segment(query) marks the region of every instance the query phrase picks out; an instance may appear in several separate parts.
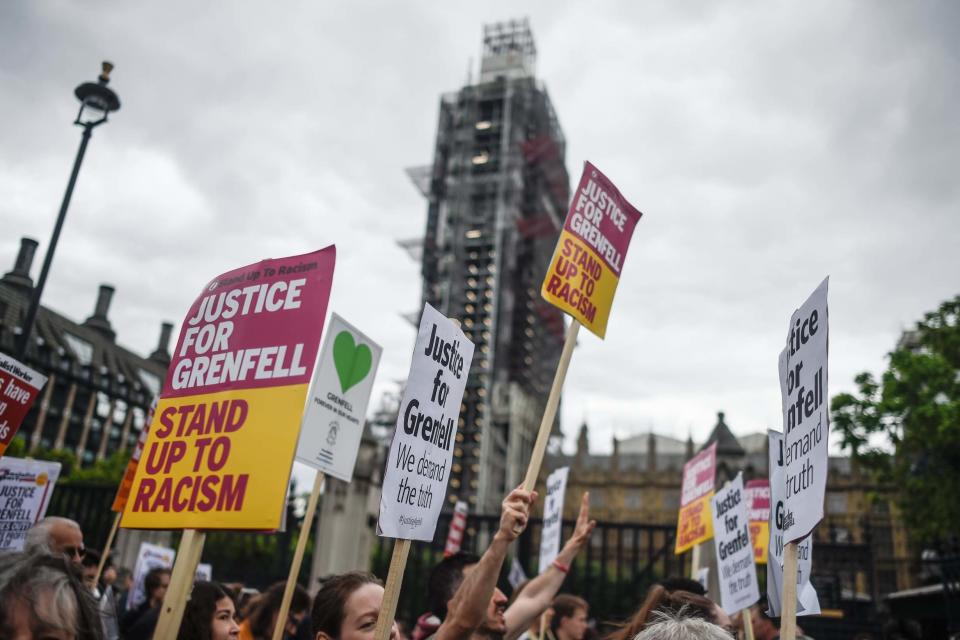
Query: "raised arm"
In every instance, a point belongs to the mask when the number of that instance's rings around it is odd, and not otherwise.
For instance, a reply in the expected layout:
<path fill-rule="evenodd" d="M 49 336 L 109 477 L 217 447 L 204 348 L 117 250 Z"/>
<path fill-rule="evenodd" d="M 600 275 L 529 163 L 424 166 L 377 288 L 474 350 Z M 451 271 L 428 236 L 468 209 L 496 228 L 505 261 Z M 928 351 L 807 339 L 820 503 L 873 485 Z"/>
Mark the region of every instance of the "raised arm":
<path fill-rule="evenodd" d="M 580 550 L 586 545 L 597 522 L 589 519 L 589 493 L 585 492 L 582 497 L 579 514 L 573 534 L 558 554 L 556 562 L 541 574 L 531 580 L 504 614 L 507 630 L 503 640 L 514 640 L 522 634 L 543 611 L 547 609 L 559 590 L 566 576 L 566 572 L 557 567 L 558 563 L 568 570 Z"/>
<path fill-rule="evenodd" d="M 526 527 L 531 506 L 536 498 L 536 492 L 528 492 L 519 487 L 511 492 L 503 502 L 500 525 L 490 545 L 479 561 L 465 576 L 454 596 L 449 602 L 447 616 L 437 631 L 435 640 L 466 640 L 483 622 L 490 603 L 508 547 Z"/>

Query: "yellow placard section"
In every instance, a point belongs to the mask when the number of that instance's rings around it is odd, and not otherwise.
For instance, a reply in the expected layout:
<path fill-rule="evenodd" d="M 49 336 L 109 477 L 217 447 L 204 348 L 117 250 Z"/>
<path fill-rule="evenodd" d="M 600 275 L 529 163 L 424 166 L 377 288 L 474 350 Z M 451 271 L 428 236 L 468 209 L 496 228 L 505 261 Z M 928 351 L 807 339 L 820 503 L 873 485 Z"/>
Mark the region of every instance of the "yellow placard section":
<path fill-rule="evenodd" d="M 750 533 L 753 549 L 755 563 L 760 564 L 767 564 L 769 541 L 769 523 L 766 521 L 751 521 L 749 524 Z"/>
<path fill-rule="evenodd" d="M 682 507 L 679 512 L 675 550 L 675 554 L 683 553 L 695 545 L 713 538 L 713 527 L 711 510 L 710 506 L 714 491 L 710 492 Z"/>
<path fill-rule="evenodd" d="M 613 299 L 619 279 L 594 250 L 564 228 L 561 233 L 548 271 L 542 285 L 541 294 L 545 299 L 574 317 L 600 338 L 604 338 Z"/>
<path fill-rule="evenodd" d="M 124 511 L 123 524 L 126 528 L 176 529 L 184 528 L 273 530 L 279 526 L 307 390 L 306 384 L 238 390 L 165 399 L 159 401 Z"/>

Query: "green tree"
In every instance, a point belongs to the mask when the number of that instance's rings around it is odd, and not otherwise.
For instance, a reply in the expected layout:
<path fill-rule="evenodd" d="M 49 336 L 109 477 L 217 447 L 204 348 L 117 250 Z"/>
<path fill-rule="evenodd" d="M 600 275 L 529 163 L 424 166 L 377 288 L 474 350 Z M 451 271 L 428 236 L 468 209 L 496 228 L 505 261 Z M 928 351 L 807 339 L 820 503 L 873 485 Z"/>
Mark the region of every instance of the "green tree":
<path fill-rule="evenodd" d="M 960 295 L 941 304 L 938 310 L 926 314 L 913 330 L 905 332 L 889 356 L 889 365 L 879 381 L 867 371 L 856 376 L 857 394 L 841 393 L 832 399 L 832 426 L 842 437 L 842 447 L 877 479 L 898 488 L 898 500 L 913 540 L 922 544 L 940 541 L 956 534 L 960 516 L 960 321 Z"/>

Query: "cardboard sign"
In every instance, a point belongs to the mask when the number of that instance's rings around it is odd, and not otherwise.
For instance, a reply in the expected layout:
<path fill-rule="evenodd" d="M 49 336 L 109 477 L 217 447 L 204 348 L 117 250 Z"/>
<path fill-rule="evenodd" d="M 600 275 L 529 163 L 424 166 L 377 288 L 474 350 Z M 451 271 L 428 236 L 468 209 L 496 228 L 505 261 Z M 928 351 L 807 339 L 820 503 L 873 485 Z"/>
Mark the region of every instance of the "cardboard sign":
<path fill-rule="evenodd" d="M 11 357 L 0 352 L 0 457 L 6 450 L 43 387 L 47 381 L 47 377 L 37 372 Z"/>
<path fill-rule="evenodd" d="M 413 540 L 432 541 L 438 518 L 444 502 L 455 443 L 460 407 L 475 347 L 456 324 L 427 304 L 424 308 L 402 402 L 385 469 L 379 512 L 378 535 Z"/>
<path fill-rule="evenodd" d="M 769 518 L 770 542 L 768 552 L 767 575 L 767 592 L 770 616 L 779 616 L 782 608 L 783 562 L 783 551 L 785 540 L 782 530 L 782 525 L 785 513 L 785 499 L 786 489 L 783 458 L 783 435 L 779 432 L 771 430 L 768 432 L 769 444 L 770 503 L 771 507 Z M 798 543 L 797 572 L 797 615 L 811 615 L 821 613 L 817 594 L 810 580 L 812 565 L 812 537 L 808 537 Z"/>
<path fill-rule="evenodd" d="M 786 497 L 783 530 L 786 542 L 794 542 L 808 535 L 823 518 L 828 461 L 829 415 L 828 374 L 828 335 L 829 331 L 827 300 L 829 278 L 826 278 L 791 317 L 786 346 L 779 358 L 779 373 L 782 399 L 784 432 L 784 462 Z"/>
<path fill-rule="evenodd" d="M 444 551 L 444 557 L 456 554 L 460 551 L 467 520 L 468 506 L 467 502 L 463 501 L 457 501 L 452 515 Z"/>
<path fill-rule="evenodd" d="M 769 540 L 770 490 L 769 481 L 765 479 L 755 479 L 747 482 L 744 489 L 748 511 L 750 532 L 754 553 L 754 562 L 758 564 L 767 564 Z"/>
<path fill-rule="evenodd" d="M 61 463 L 5 457 L 0 460 L 0 550 L 22 550 L 28 530 L 37 522 L 44 517 L 61 468 Z"/>
<path fill-rule="evenodd" d="M 123 516 L 125 528 L 169 528 L 274 530 L 279 526 L 307 391 L 316 359 L 333 276 L 336 249 L 332 247 L 295 257 L 267 260 L 222 274 L 206 285 L 185 318 L 144 449 L 142 464 L 138 465 Z"/>
<path fill-rule="evenodd" d="M 716 472 L 716 443 L 714 443 L 689 460 L 684 466 L 681 493 L 681 504 L 679 512 L 675 549 L 675 554 L 679 554 L 713 537 L 713 526 L 710 509 L 710 501 L 713 496 Z"/>
<path fill-rule="evenodd" d="M 539 559 L 539 572 L 542 573 L 547 570 L 556 558 L 560 549 L 562 529 L 562 518 L 565 494 L 569 471 L 569 467 L 562 467 L 550 474 L 546 481 L 546 490 Z"/>
<path fill-rule="evenodd" d="M 142 454 L 144 445 L 146 441 L 150 425 L 151 425 L 157 404 L 155 399 L 151 404 L 146 420 L 138 438 L 136 445 L 127 466 L 111 507 L 111 510 L 115 512 L 122 512 L 128 499 L 137 467 Z"/>
<path fill-rule="evenodd" d="M 508 580 L 512 588 L 515 589 L 528 580 L 522 565 L 515 555 L 512 559 L 510 569 L 508 575 Z"/>
<path fill-rule="evenodd" d="M 630 204 L 608 178 L 590 163 L 586 162 L 580 182 L 573 198 L 547 273 L 542 285 L 541 294 L 547 301 L 574 317 L 600 338 L 604 337 L 612 304 L 634 228 L 643 214 Z"/>
<path fill-rule="evenodd" d="M 725 612 L 731 615 L 757 602 L 760 596 L 755 564 L 753 560 L 753 547 L 750 539 L 748 513 L 741 472 L 712 498 L 714 541 L 717 557 L 718 579 L 721 605 Z"/>
<path fill-rule="evenodd" d="M 296 460 L 346 482 L 351 482 L 364 427 L 366 413 L 382 348 L 333 312 L 317 366 L 305 413 L 296 455 Z"/>
<path fill-rule="evenodd" d="M 163 568 L 172 569 L 176 554 L 175 550 L 150 543 L 144 542 L 140 545 L 133 573 L 133 585 L 128 594 L 127 609 L 132 610 L 147 600 L 148 595 L 145 590 L 145 577 L 153 568 Z"/>

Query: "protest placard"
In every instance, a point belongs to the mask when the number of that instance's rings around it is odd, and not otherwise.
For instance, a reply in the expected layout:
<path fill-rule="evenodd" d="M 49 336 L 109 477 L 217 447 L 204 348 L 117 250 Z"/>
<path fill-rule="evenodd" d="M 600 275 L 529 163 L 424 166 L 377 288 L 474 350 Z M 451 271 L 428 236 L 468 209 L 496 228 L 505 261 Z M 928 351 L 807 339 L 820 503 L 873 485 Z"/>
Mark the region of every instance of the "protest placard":
<path fill-rule="evenodd" d="M 716 472 L 716 443 L 713 443 L 688 461 L 683 468 L 680 505 L 675 546 L 675 554 L 683 553 L 698 544 L 710 539 L 714 533 L 709 501 L 713 498 Z"/>
<path fill-rule="evenodd" d="M 786 492 L 782 530 L 786 542 L 794 542 L 808 535 L 823 518 L 826 481 L 828 469 L 829 408 L 828 397 L 828 338 L 829 330 L 827 300 L 829 278 L 825 278 L 803 305 L 791 315 L 786 345 L 778 360 L 783 413 L 784 435 L 784 467 Z"/>
<path fill-rule="evenodd" d="M 783 453 L 783 436 L 779 431 L 769 430 L 769 501 L 770 509 L 768 517 L 769 540 L 767 570 L 767 593 L 770 615 L 779 617 L 782 613 L 783 575 L 785 539 L 782 530 L 786 489 Z M 821 613 L 817 594 L 810 580 L 812 565 L 812 535 L 797 543 L 796 615 L 812 615 Z"/>
<path fill-rule="evenodd" d="M 209 282 L 189 309 L 179 337 L 145 446 L 143 461 L 136 470 L 123 518 L 125 528 L 274 529 L 279 525 L 309 383 L 316 358 L 333 275 L 336 249 L 332 246 L 310 254 L 263 261 L 222 274 Z M 192 578 L 194 570 L 184 571 L 185 580 Z"/>
<path fill-rule="evenodd" d="M 749 530 L 749 516 L 743 486 L 742 471 L 735 478 L 716 493 L 711 501 L 713 517 L 714 542 L 717 558 L 717 566 L 721 605 L 725 612 L 731 615 L 750 606 L 759 600 L 759 589 Z"/>
<path fill-rule="evenodd" d="M 381 354 L 383 349 L 334 312 L 331 317 L 325 342 L 320 354 L 304 417 L 296 454 L 297 460 L 346 482 L 351 481 L 364 427 L 365 416 Z"/>
<path fill-rule="evenodd" d="M 27 531 L 37 522 L 44 517 L 61 468 L 61 463 L 4 457 L 0 461 L 0 550 L 21 550 L 25 542 Z"/>
<path fill-rule="evenodd" d="M 13 358 L 0 352 L 0 457 L 2 457 L 47 380 L 46 376 L 42 375 Z"/>
<path fill-rule="evenodd" d="M 412 540 L 432 541 L 437 521 L 444 502 L 456 435 L 461 402 L 475 347 L 456 324 L 427 304 L 424 308 L 402 402 L 386 465 L 379 511 L 378 533 L 382 536 Z"/>
<path fill-rule="evenodd" d="M 566 487 L 569 473 L 569 467 L 562 467 L 557 469 L 547 477 L 539 557 L 539 573 L 546 571 L 555 560 L 560 550 L 562 527 L 562 518 Z"/>
<path fill-rule="evenodd" d="M 155 399 L 151 404 L 143 427 L 140 433 L 136 444 L 127 465 L 111 507 L 112 511 L 122 513 L 128 499 L 133 482 L 136 470 L 143 452 L 144 447 L 157 405 L 157 401 Z"/>
<path fill-rule="evenodd" d="M 768 479 L 755 479 L 747 482 L 744 488 L 745 499 L 747 504 L 751 539 L 754 552 L 754 562 L 758 564 L 766 564 L 767 560 L 769 541 L 770 488 Z"/>
<path fill-rule="evenodd" d="M 145 577 L 153 568 L 172 568 L 176 555 L 176 550 L 151 543 L 143 542 L 140 546 L 134 567 L 133 576 L 133 585 L 127 596 L 127 610 L 133 610 L 147 600 L 148 595 L 145 589 Z"/>
<path fill-rule="evenodd" d="M 612 182 L 590 162 L 586 162 L 577 190 L 574 195 L 547 273 L 541 288 L 541 295 L 551 303 L 567 312 L 600 338 L 604 337 L 612 304 L 633 231 L 642 214 L 627 201 Z"/>
<path fill-rule="evenodd" d="M 527 581 L 527 577 L 522 565 L 517 557 L 515 555 L 512 559 L 510 569 L 508 575 L 508 581 L 513 589 L 516 589 L 518 586 Z"/>
<path fill-rule="evenodd" d="M 450 556 L 459 552 L 461 547 L 463 536 L 466 526 L 468 507 L 467 501 L 457 501 L 452 514 L 444 550 L 444 556 Z"/>

